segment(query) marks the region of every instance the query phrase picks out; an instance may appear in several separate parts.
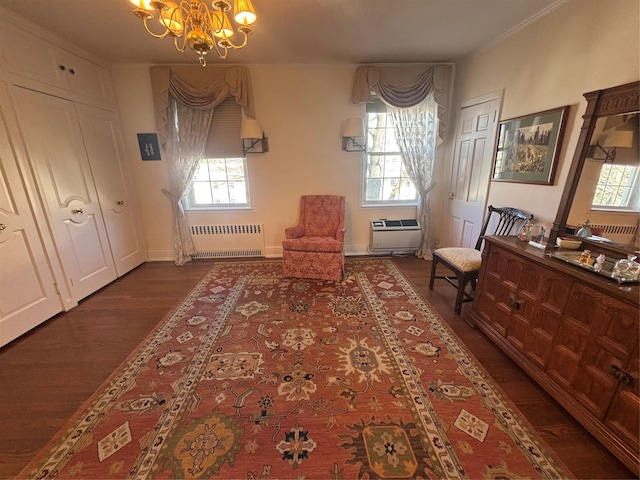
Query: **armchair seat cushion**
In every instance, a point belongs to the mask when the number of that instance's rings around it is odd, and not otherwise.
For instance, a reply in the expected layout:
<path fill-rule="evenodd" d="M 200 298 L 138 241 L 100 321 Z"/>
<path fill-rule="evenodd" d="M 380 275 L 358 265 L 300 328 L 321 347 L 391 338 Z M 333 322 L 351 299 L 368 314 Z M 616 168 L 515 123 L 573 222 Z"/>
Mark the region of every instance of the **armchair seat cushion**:
<path fill-rule="evenodd" d="M 301 238 L 285 239 L 283 242 L 283 248 L 286 250 L 315 252 L 321 252 L 340 253 L 343 249 L 343 243 L 332 237 L 310 237 L 306 236 Z"/>
<path fill-rule="evenodd" d="M 454 247 L 438 248 L 434 253 L 436 254 L 451 264 L 455 265 L 460 270 L 464 272 L 469 272 L 479 270 L 481 265 L 481 252 L 473 248 Z"/>

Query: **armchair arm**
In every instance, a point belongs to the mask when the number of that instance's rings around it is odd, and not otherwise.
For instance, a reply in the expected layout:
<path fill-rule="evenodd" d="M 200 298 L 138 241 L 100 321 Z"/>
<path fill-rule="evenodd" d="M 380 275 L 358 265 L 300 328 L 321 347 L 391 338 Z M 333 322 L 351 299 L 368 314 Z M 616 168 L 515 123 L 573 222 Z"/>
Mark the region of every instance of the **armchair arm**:
<path fill-rule="evenodd" d="M 285 238 L 288 239 L 300 238 L 300 237 L 304 236 L 304 225 L 300 224 L 292 227 L 285 228 Z"/>
<path fill-rule="evenodd" d="M 344 239 L 346 231 L 346 228 L 339 228 L 336 233 L 336 240 L 341 241 L 339 242 L 344 243 Z"/>

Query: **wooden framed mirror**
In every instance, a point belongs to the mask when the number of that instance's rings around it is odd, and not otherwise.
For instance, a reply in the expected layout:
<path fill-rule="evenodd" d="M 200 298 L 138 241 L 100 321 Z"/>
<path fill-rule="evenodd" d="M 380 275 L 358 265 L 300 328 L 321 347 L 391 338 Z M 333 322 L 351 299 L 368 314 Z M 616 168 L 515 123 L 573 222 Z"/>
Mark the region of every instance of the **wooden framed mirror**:
<path fill-rule="evenodd" d="M 624 258 L 640 250 L 638 235 L 640 212 L 640 174 L 639 133 L 638 128 L 640 117 L 640 81 L 583 94 L 588 103 L 576 149 L 555 220 L 549 238 L 548 249 L 555 248 L 557 236 L 574 238 L 583 221 L 589 220 L 592 227 L 592 235 L 582 239 L 583 248 Z M 624 181 L 619 180 L 624 175 Z"/>

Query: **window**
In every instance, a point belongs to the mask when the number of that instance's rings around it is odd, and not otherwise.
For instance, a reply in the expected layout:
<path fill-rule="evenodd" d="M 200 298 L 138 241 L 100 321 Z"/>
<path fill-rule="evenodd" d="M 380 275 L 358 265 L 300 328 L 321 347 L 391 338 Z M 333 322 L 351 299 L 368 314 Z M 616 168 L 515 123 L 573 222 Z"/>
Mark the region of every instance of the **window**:
<path fill-rule="evenodd" d="M 241 109 L 233 97 L 229 97 L 214 109 L 210 130 L 205 149 L 205 157 L 201 161 L 191 189 L 186 200 L 188 209 L 205 209 L 246 208 L 250 207 L 249 198 L 249 187 L 246 162 L 242 148 L 242 140 L 240 139 Z"/>
<path fill-rule="evenodd" d="M 367 150 L 364 170 L 364 204 L 414 204 L 418 198 L 417 192 L 403 164 L 393 126 L 383 102 L 377 100 L 373 103 L 367 104 L 366 122 Z"/>
<path fill-rule="evenodd" d="M 618 210 L 636 210 L 639 205 L 638 185 L 639 167 L 628 165 L 620 165 L 605 163 L 602 167 L 593 200 L 592 205 L 595 209 Z"/>
<path fill-rule="evenodd" d="M 201 162 L 188 198 L 189 208 L 249 207 L 249 196 L 245 158 L 210 158 L 201 160 Z"/>

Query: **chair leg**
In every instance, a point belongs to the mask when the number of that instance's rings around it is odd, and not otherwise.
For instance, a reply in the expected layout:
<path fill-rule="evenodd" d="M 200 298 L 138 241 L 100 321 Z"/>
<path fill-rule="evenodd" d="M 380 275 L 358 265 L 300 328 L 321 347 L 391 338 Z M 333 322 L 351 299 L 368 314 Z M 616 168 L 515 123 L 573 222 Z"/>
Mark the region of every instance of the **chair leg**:
<path fill-rule="evenodd" d="M 434 254 L 432 261 L 431 272 L 430 276 L 429 289 L 433 290 L 436 271 L 438 261 L 436 256 Z"/>
<path fill-rule="evenodd" d="M 458 316 L 461 312 L 461 309 L 464 298 L 464 295 L 466 287 L 467 281 L 464 277 L 459 275 L 458 278 L 458 286 L 455 304 L 455 312 Z"/>

